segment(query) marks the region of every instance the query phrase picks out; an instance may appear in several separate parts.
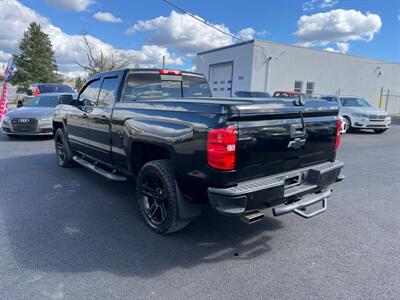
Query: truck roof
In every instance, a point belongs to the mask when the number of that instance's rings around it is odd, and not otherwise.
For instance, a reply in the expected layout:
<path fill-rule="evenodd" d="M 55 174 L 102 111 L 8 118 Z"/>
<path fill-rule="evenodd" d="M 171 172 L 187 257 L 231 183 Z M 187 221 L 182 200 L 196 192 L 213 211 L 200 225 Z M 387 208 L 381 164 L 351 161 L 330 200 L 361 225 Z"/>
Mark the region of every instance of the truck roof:
<path fill-rule="evenodd" d="M 181 72 L 186 75 L 192 75 L 205 77 L 204 76 L 203 74 L 189 71 L 174 69 L 151 68 L 150 68 L 123 68 L 125 69 L 120 69 L 102 72 L 94 75 L 90 78 L 94 78 L 98 76 L 104 76 L 104 75 L 108 76 L 117 74 L 122 72 L 126 73 L 135 72 L 152 72 L 159 73 L 161 69 L 162 70 L 178 71 Z"/>

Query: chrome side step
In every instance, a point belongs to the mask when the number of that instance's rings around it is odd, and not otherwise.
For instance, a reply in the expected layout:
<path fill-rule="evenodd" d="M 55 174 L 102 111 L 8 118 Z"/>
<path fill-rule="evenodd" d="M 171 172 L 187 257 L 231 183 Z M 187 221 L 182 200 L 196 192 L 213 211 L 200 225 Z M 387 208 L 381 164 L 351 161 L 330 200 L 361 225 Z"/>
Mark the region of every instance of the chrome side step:
<path fill-rule="evenodd" d="M 293 203 L 273 208 L 273 212 L 274 216 L 278 216 L 293 212 L 298 215 L 304 218 L 310 218 L 324 212 L 327 208 L 327 199 L 332 195 L 332 191 L 328 189 L 320 193 L 308 195 L 304 196 L 301 200 Z M 306 208 L 314 204 L 319 203 L 317 202 L 322 202 L 322 207 L 314 212 L 308 213 L 306 212 Z"/>
<path fill-rule="evenodd" d="M 123 175 L 121 175 L 115 174 L 115 171 L 113 172 L 106 171 L 95 164 L 75 155 L 74 157 L 73 155 L 73 160 L 80 165 L 87 168 L 92 171 L 110 180 L 117 181 L 126 181 L 127 177 Z"/>

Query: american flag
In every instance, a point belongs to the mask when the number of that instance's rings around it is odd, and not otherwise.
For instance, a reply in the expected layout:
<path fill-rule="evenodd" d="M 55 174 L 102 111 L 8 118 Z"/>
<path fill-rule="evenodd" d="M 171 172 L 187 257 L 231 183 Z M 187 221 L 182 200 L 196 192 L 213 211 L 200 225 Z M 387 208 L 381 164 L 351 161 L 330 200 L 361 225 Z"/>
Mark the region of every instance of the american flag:
<path fill-rule="evenodd" d="M 12 73 L 14 68 L 14 62 L 10 60 L 5 70 L 4 75 L 3 86 L 0 101 L 0 125 L 5 115 L 8 111 L 7 92 L 7 84 L 10 79 Z"/>

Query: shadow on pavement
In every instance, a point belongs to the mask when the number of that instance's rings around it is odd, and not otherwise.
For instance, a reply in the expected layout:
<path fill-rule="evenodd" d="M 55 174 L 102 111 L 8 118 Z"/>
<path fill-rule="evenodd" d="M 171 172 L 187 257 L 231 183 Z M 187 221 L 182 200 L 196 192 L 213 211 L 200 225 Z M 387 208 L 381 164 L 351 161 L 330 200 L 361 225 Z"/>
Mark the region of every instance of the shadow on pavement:
<path fill-rule="evenodd" d="M 13 135 L 7 136 L 6 134 L 2 133 L 0 134 L 3 136 L 0 140 L 8 140 L 6 139 L 13 141 L 34 141 L 49 140 L 53 139 L 53 136 L 51 135 L 40 135 L 36 136 L 28 135 Z"/>
<path fill-rule="evenodd" d="M 374 133 L 376 132 L 372 130 L 368 130 L 358 129 L 357 130 L 353 130 L 345 134 L 349 134 L 352 135 L 350 134 L 361 135 L 379 135 L 384 133 L 377 134 L 379 133 Z M 390 130 L 390 129 L 391 128 L 387 129 Z"/>
<path fill-rule="evenodd" d="M 111 182 L 82 168 L 62 169 L 56 165 L 54 154 L 41 154 L 0 160 L 0 164 L 5 165 L 7 169 L 14 168 L 14 175 L 25 184 L 16 186 L 9 177 L 5 183 L 8 187 L 3 194 L 0 203 L 0 209 L 12 251 L 18 264 L 23 268 L 45 272 L 65 272 L 70 273 L 100 271 L 111 272 L 119 276 L 153 277 L 175 268 L 190 268 L 197 265 L 226 260 L 251 260 L 270 251 L 271 232 L 282 228 L 281 222 L 271 217 L 250 226 L 244 224 L 237 219 L 221 216 L 209 208 L 205 208 L 202 216 L 182 231 L 163 237 L 156 234 L 146 227 L 133 196 L 134 182 L 123 183 Z"/>

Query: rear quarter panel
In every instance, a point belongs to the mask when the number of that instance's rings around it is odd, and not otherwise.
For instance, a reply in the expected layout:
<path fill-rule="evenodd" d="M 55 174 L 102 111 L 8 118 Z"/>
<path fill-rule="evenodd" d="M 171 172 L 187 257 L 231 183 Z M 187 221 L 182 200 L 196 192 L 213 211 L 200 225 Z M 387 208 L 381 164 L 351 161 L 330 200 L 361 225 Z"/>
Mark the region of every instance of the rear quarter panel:
<path fill-rule="evenodd" d="M 173 165 L 178 184 L 183 193 L 190 198 L 202 199 L 207 200 L 206 187 L 210 185 L 212 181 L 216 179 L 224 183 L 227 179 L 223 172 L 217 177 L 212 175 L 217 172 L 208 167 L 206 152 L 207 129 L 225 125 L 225 116 L 218 113 L 210 113 L 191 111 L 187 104 L 186 109 L 177 109 L 172 106 L 164 106 L 162 110 L 158 105 L 152 105 L 149 100 L 148 106 L 141 103 L 117 103 L 114 109 L 111 130 L 111 135 L 113 146 L 113 157 L 115 162 L 121 165 L 128 162 L 127 171 L 133 174 L 133 157 L 134 143 L 139 142 L 156 145 L 165 149 L 169 152 Z"/>

